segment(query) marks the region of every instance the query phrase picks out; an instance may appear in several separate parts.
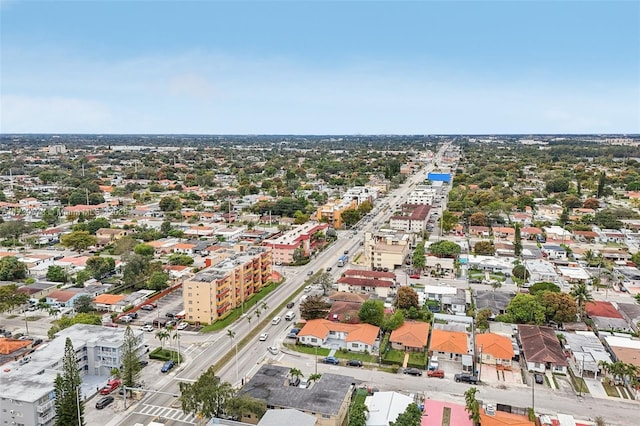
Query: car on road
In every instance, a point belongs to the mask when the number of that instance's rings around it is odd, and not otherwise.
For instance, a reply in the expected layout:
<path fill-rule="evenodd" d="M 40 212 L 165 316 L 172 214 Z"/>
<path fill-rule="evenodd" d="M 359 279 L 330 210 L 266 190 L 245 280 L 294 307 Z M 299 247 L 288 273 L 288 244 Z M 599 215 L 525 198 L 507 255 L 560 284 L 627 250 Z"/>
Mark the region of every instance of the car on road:
<path fill-rule="evenodd" d="M 445 375 L 443 370 L 439 370 L 435 369 L 437 370 L 430 370 L 427 372 L 427 376 L 429 377 L 444 378 Z"/>
<path fill-rule="evenodd" d="M 186 329 L 189 325 L 187 322 L 181 322 L 176 326 L 177 330 L 182 330 Z"/>
<path fill-rule="evenodd" d="M 264 332 L 266 333 L 261 333 L 259 336 L 259 341 L 266 341 L 268 337 L 268 333 Z"/>
<path fill-rule="evenodd" d="M 344 250 L 344 252 L 342 252 L 346 255 L 349 254 L 349 250 Z"/>
<path fill-rule="evenodd" d="M 102 395 L 107 395 L 109 394 L 119 387 L 121 383 L 121 381 L 117 379 L 113 379 L 108 381 L 106 385 L 101 388 L 99 393 Z"/>
<path fill-rule="evenodd" d="M 353 359 L 351 359 L 346 361 L 346 365 L 348 366 L 357 367 L 362 367 L 363 365 L 362 361 Z"/>
<path fill-rule="evenodd" d="M 142 329 L 140 330 L 148 332 L 153 332 L 154 330 L 154 329 L 153 325 L 149 324 L 146 324 L 140 328 Z"/>
<path fill-rule="evenodd" d="M 457 373 L 459 374 L 455 374 L 454 378 L 455 382 L 462 382 L 466 383 L 475 384 L 477 383 L 477 376 L 471 375 L 467 373 Z"/>
<path fill-rule="evenodd" d="M 149 363 L 149 361 L 147 360 L 139 360 L 139 364 L 141 368 L 147 366 Z"/>
<path fill-rule="evenodd" d="M 408 276 L 413 279 L 418 279 L 420 278 L 420 274 L 412 274 Z"/>
<path fill-rule="evenodd" d="M 339 361 L 336 357 L 330 356 L 326 357 L 322 360 L 323 363 L 328 364 L 339 365 Z"/>
<path fill-rule="evenodd" d="M 308 292 L 312 290 L 312 286 L 309 285 L 304 288 L 304 292 Z"/>
<path fill-rule="evenodd" d="M 326 271 L 329 272 L 332 270 L 332 266 L 331 268 L 330 266 L 326 268 Z"/>
<path fill-rule="evenodd" d="M 161 369 L 161 373 L 165 373 L 171 370 L 175 365 L 174 361 L 173 360 L 169 360 L 165 362 Z"/>
<path fill-rule="evenodd" d="M 271 354 L 276 355 L 279 353 L 279 349 L 277 347 L 273 346 L 269 346 L 267 349 Z"/>
<path fill-rule="evenodd" d="M 292 308 L 295 304 L 295 302 L 291 301 L 293 302 L 289 302 L 286 306 L 288 308 Z"/>
<path fill-rule="evenodd" d="M 309 276 L 313 275 L 314 271 L 313 273 L 313 270 L 311 270 L 307 272 L 308 277 Z"/>
<path fill-rule="evenodd" d="M 535 376 L 534 377 L 536 384 L 542 384 L 544 383 L 544 379 L 542 375 L 537 373 L 533 375 Z"/>
<path fill-rule="evenodd" d="M 408 368 L 404 370 L 403 373 L 407 375 L 418 376 L 422 376 L 422 371 L 416 368 Z"/>
<path fill-rule="evenodd" d="M 112 396 L 108 396 L 99 400 L 96 404 L 96 409 L 102 409 L 114 402 L 114 397 Z"/>

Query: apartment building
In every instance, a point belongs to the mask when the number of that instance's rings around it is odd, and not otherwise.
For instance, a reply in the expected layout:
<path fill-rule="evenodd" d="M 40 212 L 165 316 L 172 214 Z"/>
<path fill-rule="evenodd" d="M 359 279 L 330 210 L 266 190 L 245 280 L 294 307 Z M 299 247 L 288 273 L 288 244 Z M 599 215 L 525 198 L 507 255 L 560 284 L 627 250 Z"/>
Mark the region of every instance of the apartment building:
<path fill-rule="evenodd" d="M 404 204 L 401 210 L 401 214 L 390 217 L 389 227 L 395 230 L 417 233 L 419 233 L 427 229 L 428 218 L 431 209 L 430 206 L 419 204 Z"/>
<path fill-rule="evenodd" d="M 297 226 L 276 238 L 265 240 L 262 245 L 272 248 L 273 262 L 287 264 L 293 262 L 293 256 L 296 249 L 301 249 L 306 257 L 311 253 L 314 234 L 318 232 L 325 232 L 330 226 L 326 223 L 309 222 L 302 225 Z"/>
<path fill-rule="evenodd" d="M 224 317 L 234 309 L 240 306 L 270 282 L 272 269 L 272 255 L 270 247 L 258 247 L 236 246 L 232 252 L 227 253 L 227 257 L 223 258 L 209 267 L 199 272 L 185 282 L 183 288 L 184 310 L 188 321 L 203 324 L 209 324 Z"/>
<path fill-rule="evenodd" d="M 373 203 L 378 197 L 378 188 L 374 187 L 364 186 L 354 186 L 356 187 L 349 188 L 342 198 L 344 202 L 349 202 L 353 200 L 359 205 L 366 201 Z"/>
<path fill-rule="evenodd" d="M 350 209 L 356 209 L 358 205 L 357 199 L 344 199 L 340 200 L 335 200 L 327 203 L 317 209 L 316 216 L 316 220 L 326 222 L 335 228 L 338 229 L 342 228 L 343 224 L 342 218 L 341 216 L 344 211 Z"/>
<path fill-rule="evenodd" d="M 41 345 L 37 350 L 28 356 L 4 365 L 2 375 L 2 386 L 0 386 L 0 412 L 4 424 L 31 426 L 49 426 L 55 424 L 55 402 L 54 381 L 56 376 L 62 369 L 62 362 L 66 337 L 70 338 L 76 352 L 79 369 L 83 383 L 79 393 L 81 397 L 95 393 L 96 386 L 102 385 L 110 375 L 112 368 L 119 368 L 122 364 L 122 357 L 125 329 L 82 324 L 76 324 L 56 334 L 56 338 L 46 344 Z M 143 332 L 135 329 L 134 334 L 137 340 L 137 349 L 141 358 L 145 349 L 142 338 Z"/>
<path fill-rule="evenodd" d="M 439 197 L 439 191 L 431 185 L 417 185 L 414 190 L 411 191 L 407 197 L 407 204 L 428 205 L 433 205 L 435 200 Z"/>
<path fill-rule="evenodd" d="M 387 268 L 390 272 L 396 268 L 394 267 L 403 265 L 405 261 L 410 254 L 412 249 L 415 245 L 415 236 L 401 231 L 386 230 L 382 230 L 375 233 L 369 232 L 365 233 L 363 256 L 364 263 L 372 268 L 381 269 Z"/>

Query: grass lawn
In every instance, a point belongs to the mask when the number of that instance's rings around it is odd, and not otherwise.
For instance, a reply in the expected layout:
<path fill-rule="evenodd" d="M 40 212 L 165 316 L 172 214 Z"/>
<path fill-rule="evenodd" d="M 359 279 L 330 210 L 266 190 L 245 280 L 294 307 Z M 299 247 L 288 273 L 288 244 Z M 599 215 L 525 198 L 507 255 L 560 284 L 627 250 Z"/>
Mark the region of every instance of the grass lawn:
<path fill-rule="evenodd" d="M 30 321 L 36 321 L 42 318 L 41 316 L 29 316 L 25 318 L 27 319 L 25 320 Z"/>
<path fill-rule="evenodd" d="M 10 315 L 6 318 L 9 319 L 13 319 L 18 317 L 18 315 L 12 315 L 14 314 Z"/>
<path fill-rule="evenodd" d="M 172 350 L 166 349 L 157 348 L 149 353 L 149 358 L 154 359 L 165 361 L 170 360 L 177 360 L 178 356 L 177 352 Z M 180 355 L 180 362 L 182 362 L 184 356 Z"/>
<path fill-rule="evenodd" d="M 402 365 L 404 360 L 404 351 L 395 350 L 391 349 L 382 356 L 382 359 L 386 361 L 388 363 L 392 363 L 400 365 Z"/>
<path fill-rule="evenodd" d="M 301 353 L 315 355 L 316 353 L 316 349 L 315 347 L 285 343 L 284 346 L 291 350 Z M 317 353 L 318 357 L 325 357 L 329 355 L 330 350 L 326 348 L 317 348 Z M 339 351 L 336 351 L 336 357 L 340 356 L 339 355 Z"/>
<path fill-rule="evenodd" d="M 575 390 L 580 393 L 585 394 L 585 393 L 589 393 L 588 386 L 587 388 L 586 384 L 582 378 L 578 377 L 572 377 L 573 385 Z"/>
<path fill-rule="evenodd" d="M 606 381 L 602 383 L 602 384 L 608 396 L 614 397 L 618 397 L 619 398 L 620 396 L 615 385 L 611 385 L 606 382 Z"/>
<path fill-rule="evenodd" d="M 425 353 L 421 352 L 410 352 L 409 355 L 409 361 L 408 359 L 409 364 L 414 365 L 419 365 L 421 369 L 422 368 L 426 368 L 426 362 L 427 362 L 426 358 Z"/>

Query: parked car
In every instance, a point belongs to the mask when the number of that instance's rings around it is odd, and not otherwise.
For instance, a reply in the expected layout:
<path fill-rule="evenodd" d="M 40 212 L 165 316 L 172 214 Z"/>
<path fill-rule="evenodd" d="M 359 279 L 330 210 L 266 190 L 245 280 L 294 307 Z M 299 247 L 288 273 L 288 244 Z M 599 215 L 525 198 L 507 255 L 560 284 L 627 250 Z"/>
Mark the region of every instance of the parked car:
<path fill-rule="evenodd" d="M 422 371 L 416 368 L 408 368 L 403 371 L 404 373 L 405 374 L 415 376 L 422 376 Z"/>
<path fill-rule="evenodd" d="M 171 370 L 175 365 L 174 361 L 173 360 L 169 360 L 165 362 L 161 369 L 161 373 L 165 373 Z"/>
<path fill-rule="evenodd" d="M 139 363 L 140 367 L 144 367 L 148 365 L 149 363 L 149 361 L 147 360 L 139 360 Z"/>
<path fill-rule="evenodd" d="M 175 318 L 175 313 L 171 312 L 168 312 L 164 315 L 168 318 Z"/>
<path fill-rule="evenodd" d="M 420 274 L 411 274 L 409 277 L 413 279 L 418 279 L 420 278 Z"/>
<path fill-rule="evenodd" d="M 271 354 L 276 355 L 279 353 L 279 349 L 277 347 L 273 346 L 269 346 L 267 349 Z"/>
<path fill-rule="evenodd" d="M 322 360 L 323 363 L 328 364 L 339 365 L 339 361 L 336 357 L 330 356 L 326 357 Z"/>
<path fill-rule="evenodd" d="M 326 268 L 326 271 L 329 272 L 332 270 L 332 266 L 331 268 L 330 266 Z"/>
<path fill-rule="evenodd" d="M 308 271 L 307 275 L 309 276 L 313 275 L 313 270 L 309 270 L 311 271 Z"/>
<path fill-rule="evenodd" d="M 138 312 L 130 312 L 126 314 L 128 316 L 134 319 L 137 319 L 138 317 Z"/>
<path fill-rule="evenodd" d="M 290 302 L 285 306 L 290 309 L 291 308 L 295 305 L 295 302 L 291 301 L 293 302 Z"/>
<path fill-rule="evenodd" d="M 362 361 L 353 359 L 351 359 L 346 362 L 347 367 L 348 366 L 358 367 L 362 367 L 363 365 Z"/>
<path fill-rule="evenodd" d="M 150 304 L 145 304 L 140 307 L 141 310 L 151 311 L 154 310 L 154 306 Z"/>
<path fill-rule="evenodd" d="M 429 377 L 444 378 L 445 375 L 443 370 L 430 370 L 427 372 L 427 376 Z"/>
<path fill-rule="evenodd" d="M 119 318 L 120 322 L 125 323 L 129 323 L 133 321 L 133 319 L 132 317 L 128 315 L 125 315 Z"/>
<path fill-rule="evenodd" d="M 96 409 L 102 409 L 114 402 L 114 397 L 110 396 L 108 396 L 99 400 L 96 404 Z"/>
<path fill-rule="evenodd" d="M 153 332 L 154 330 L 154 329 L 153 325 L 149 324 L 146 324 L 140 328 L 142 329 L 140 330 L 148 332 Z"/>
<path fill-rule="evenodd" d="M 162 328 L 166 326 L 167 322 L 165 319 L 161 318 L 157 318 L 153 320 L 153 326 L 156 327 L 162 327 Z"/>
<path fill-rule="evenodd" d="M 537 373 L 533 375 L 535 376 L 534 377 L 536 384 L 542 384 L 544 383 L 544 379 L 542 375 Z"/>
<path fill-rule="evenodd" d="M 268 337 L 268 333 L 264 332 L 266 333 L 261 333 L 259 336 L 259 341 L 266 341 L 266 340 Z"/>
<path fill-rule="evenodd" d="M 121 381 L 117 379 L 113 379 L 108 381 L 106 385 L 101 389 L 99 393 L 102 395 L 107 395 L 109 394 L 119 387 L 121 383 Z"/>
<path fill-rule="evenodd" d="M 183 330 L 187 328 L 189 325 L 189 323 L 185 322 L 180 322 L 177 326 L 176 328 L 179 330 Z"/>
<path fill-rule="evenodd" d="M 458 373 L 460 374 L 455 374 L 454 379 L 457 382 L 462 382 L 466 383 L 475 384 L 477 383 L 477 376 L 471 375 L 467 373 Z"/>

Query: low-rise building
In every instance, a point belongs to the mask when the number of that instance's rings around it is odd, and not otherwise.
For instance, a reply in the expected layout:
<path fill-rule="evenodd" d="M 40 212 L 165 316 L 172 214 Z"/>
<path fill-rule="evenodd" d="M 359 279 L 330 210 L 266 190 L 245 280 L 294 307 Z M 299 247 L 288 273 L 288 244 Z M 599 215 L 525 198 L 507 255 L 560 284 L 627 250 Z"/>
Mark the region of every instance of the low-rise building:
<path fill-rule="evenodd" d="M 269 408 L 278 409 L 294 409 L 316 417 L 318 426 L 341 426 L 346 419 L 352 392 L 357 381 L 352 377 L 328 373 L 322 374 L 319 380 L 304 388 L 291 385 L 290 368 L 276 365 L 264 364 L 240 391 L 240 395 L 246 395 L 264 402 Z M 253 417 L 246 417 L 241 420 L 257 425 L 258 419 Z"/>
<path fill-rule="evenodd" d="M 430 325 L 428 323 L 416 321 L 405 321 L 402 326 L 391 332 L 389 340 L 392 348 L 396 350 L 420 352 L 424 351 L 427 345 L 429 334 Z"/>
<path fill-rule="evenodd" d="M 514 350 L 512 344 L 511 338 L 502 335 L 491 333 L 485 333 L 483 334 L 476 334 L 475 339 L 476 350 L 480 357 L 481 363 L 498 366 L 511 370 L 511 361 L 514 356 Z"/>
<path fill-rule="evenodd" d="M 351 209 L 356 209 L 358 205 L 356 199 L 349 199 L 335 200 L 318 207 L 315 217 L 316 220 L 325 222 L 331 224 L 332 227 L 339 229 L 343 227 L 342 213 L 346 210 Z"/>
<path fill-rule="evenodd" d="M 294 252 L 301 249 L 303 256 L 310 256 L 312 249 L 312 237 L 318 232 L 324 232 L 328 229 L 329 225 L 325 223 L 308 222 L 303 225 L 297 226 L 277 237 L 265 240 L 262 244 L 272 249 L 273 262 L 287 264 L 292 263 L 294 259 Z"/>
<path fill-rule="evenodd" d="M 543 327 L 532 325 L 526 325 L 522 324 L 518 326 L 519 338 L 522 348 L 522 355 L 524 356 L 528 370 L 543 373 L 548 369 L 554 372 L 565 374 L 567 373 L 568 364 L 561 346 L 557 338 L 554 330 L 548 327 Z"/>
<path fill-rule="evenodd" d="M 372 268 L 381 269 L 386 268 L 391 271 L 397 266 L 403 265 L 413 249 L 415 241 L 415 236 L 404 232 L 398 232 L 390 230 L 382 230 L 375 233 L 367 232 L 365 234 L 363 252 L 363 263 Z"/>
<path fill-rule="evenodd" d="M 470 353 L 467 333 L 463 332 L 434 329 L 431 334 L 431 340 L 429 350 L 433 355 L 439 355 L 452 360 L 461 360 L 462 356 Z"/>
<path fill-rule="evenodd" d="M 420 233 L 427 229 L 427 225 L 430 211 L 430 206 L 419 204 L 404 204 L 401 209 L 401 214 L 397 215 L 391 216 L 389 220 L 389 226 L 391 229 L 415 233 Z"/>
<path fill-rule="evenodd" d="M 339 323 L 322 319 L 315 319 L 307 322 L 298 334 L 298 340 L 300 343 L 312 346 L 325 347 L 336 349 L 345 348 L 348 350 L 358 352 L 372 352 L 380 330 L 378 327 L 368 324 L 351 324 Z"/>
<path fill-rule="evenodd" d="M 365 426 L 388 426 L 391 422 L 395 422 L 398 416 L 405 411 L 410 404 L 414 402 L 412 398 L 406 395 L 396 392 L 376 392 L 372 395 L 366 397 L 365 402 L 367 417 Z"/>

